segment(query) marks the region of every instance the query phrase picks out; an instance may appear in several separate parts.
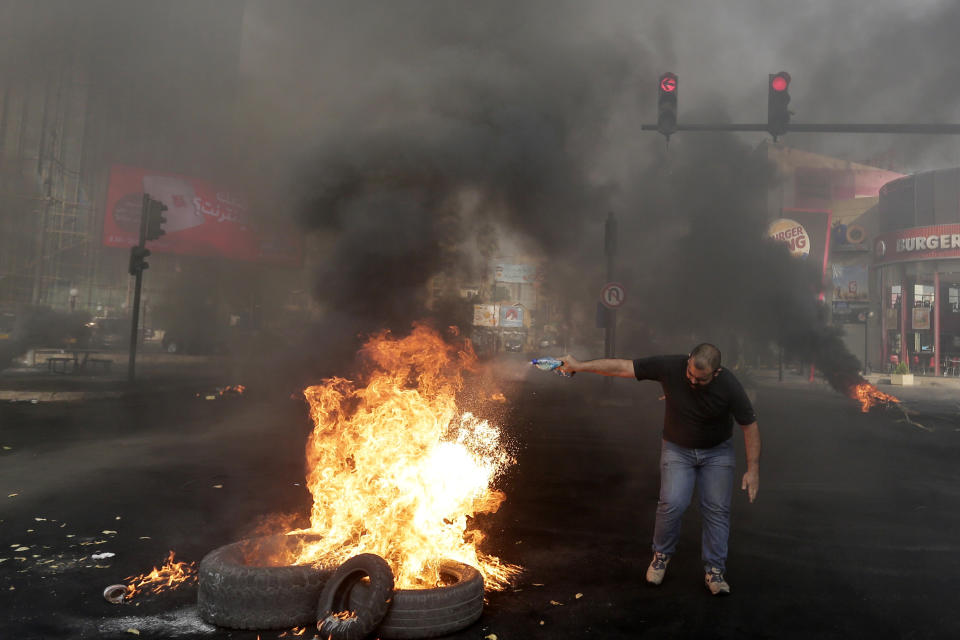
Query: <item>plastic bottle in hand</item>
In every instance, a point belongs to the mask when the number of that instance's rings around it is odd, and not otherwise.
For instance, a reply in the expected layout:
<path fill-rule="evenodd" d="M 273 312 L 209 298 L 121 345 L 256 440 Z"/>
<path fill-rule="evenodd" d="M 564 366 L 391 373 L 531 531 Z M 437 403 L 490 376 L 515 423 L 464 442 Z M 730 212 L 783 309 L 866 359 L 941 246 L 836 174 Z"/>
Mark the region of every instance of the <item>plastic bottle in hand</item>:
<path fill-rule="evenodd" d="M 564 364 L 563 360 L 555 358 L 536 358 L 531 360 L 531 364 L 544 371 L 555 371 L 560 375 L 567 377 L 571 376 L 573 374 L 557 370 L 560 367 Z"/>

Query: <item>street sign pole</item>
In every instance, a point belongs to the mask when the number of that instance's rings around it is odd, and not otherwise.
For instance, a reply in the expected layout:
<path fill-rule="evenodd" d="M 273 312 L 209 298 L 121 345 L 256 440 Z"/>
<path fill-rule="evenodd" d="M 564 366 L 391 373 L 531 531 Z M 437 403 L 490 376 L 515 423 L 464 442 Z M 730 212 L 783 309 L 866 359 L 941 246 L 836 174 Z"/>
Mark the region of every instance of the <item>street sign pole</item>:
<path fill-rule="evenodd" d="M 614 262 L 616 251 L 617 223 L 613 212 L 609 212 L 605 225 L 605 253 L 607 261 L 607 282 L 614 282 Z M 607 320 L 605 332 L 605 358 L 613 358 L 615 354 L 616 326 L 617 314 L 616 308 L 608 308 L 606 315 Z"/>

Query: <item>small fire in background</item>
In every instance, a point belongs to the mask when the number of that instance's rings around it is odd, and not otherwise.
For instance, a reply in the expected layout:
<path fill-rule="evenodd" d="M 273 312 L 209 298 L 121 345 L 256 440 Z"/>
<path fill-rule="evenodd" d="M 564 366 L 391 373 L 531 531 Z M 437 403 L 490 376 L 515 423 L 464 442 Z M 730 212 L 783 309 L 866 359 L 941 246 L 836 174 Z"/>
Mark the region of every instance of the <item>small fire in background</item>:
<path fill-rule="evenodd" d="M 238 385 L 229 385 L 222 387 L 217 387 L 213 393 L 197 393 L 196 397 L 200 398 L 201 397 L 207 400 L 215 400 L 235 396 L 239 396 L 245 394 L 246 388 L 244 385 L 236 384 Z"/>
<path fill-rule="evenodd" d="M 495 481 L 514 461 L 501 442 L 499 427 L 457 408 L 456 396 L 464 387 L 462 372 L 473 367 L 477 358 L 467 342 L 460 349 L 446 342 L 432 329 L 417 324 L 409 336 L 397 339 L 386 331 L 370 339 L 361 350 L 367 369 L 360 382 L 334 377 L 304 391 L 315 427 L 307 447 L 308 472 L 307 483 L 314 499 L 310 529 L 295 532 L 320 534 L 322 541 L 305 545 L 294 562 L 334 566 L 361 552 L 376 553 L 388 561 L 394 573 L 396 588 L 420 588 L 441 585 L 437 562 L 447 558 L 475 566 L 482 572 L 487 588 L 502 590 L 521 569 L 477 550 L 484 536 L 469 521 L 478 514 L 495 512 L 506 495 L 492 488 Z"/>
<path fill-rule="evenodd" d="M 899 399 L 892 395 L 880 391 L 870 383 L 864 381 L 852 387 L 851 397 L 860 402 L 862 412 L 866 413 L 873 407 L 877 405 L 887 406 L 900 403 Z"/>
<path fill-rule="evenodd" d="M 171 549 L 165 563 L 159 568 L 155 567 L 148 573 L 132 576 L 125 579 L 127 584 L 125 598 L 128 600 L 143 592 L 157 594 L 167 590 L 173 590 L 185 584 L 195 582 L 197 578 L 197 570 L 194 562 L 175 562 L 175 552 Z"/>
<path fill-rule="evenodd" d="M 242 395 L 246 390 L 244 385 L 236 384 L 238 385 L 229 385 L 217 389 L 218 394 L 222 397 L 228 395 Z"/>

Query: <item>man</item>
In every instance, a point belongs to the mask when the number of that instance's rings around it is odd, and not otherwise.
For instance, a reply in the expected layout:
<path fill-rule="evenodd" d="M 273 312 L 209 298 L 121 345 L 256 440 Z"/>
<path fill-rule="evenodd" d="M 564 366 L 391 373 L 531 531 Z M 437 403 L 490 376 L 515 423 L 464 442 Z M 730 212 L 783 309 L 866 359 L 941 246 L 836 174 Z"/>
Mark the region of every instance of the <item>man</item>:
<path fill-rule="evenodd" d="M 652 549 L 654 554 L 646 573 L 647 582 L 657 586 L 663 581 L 667 565 L 677 546 L 682 516 L 689 504 L 695 484 L 699 484 L 700 505 L 703 520 L 702 549 L 706 585 L 712 595 L 726 595 L 731 592 L 725 576 L 735 458 L 732 436 L 732 416 L 743 429 L 748 467 L 741 484 L 752 504 L 759 489 L 759 462 L 761 445 L 756 416 L 747 395 L 734 375 L 721 367 L 721 353 L 715 345 L 705 343 L 699 345 L 687 356 L 660 356 L 637 359 L 598 359 L 581 363 L 568 354 L 559 370 L 567 373 L 588 372 L 611 376 L 659 381 L 664 391 L 666 403 L 661 458 L 661 484 Z"/>

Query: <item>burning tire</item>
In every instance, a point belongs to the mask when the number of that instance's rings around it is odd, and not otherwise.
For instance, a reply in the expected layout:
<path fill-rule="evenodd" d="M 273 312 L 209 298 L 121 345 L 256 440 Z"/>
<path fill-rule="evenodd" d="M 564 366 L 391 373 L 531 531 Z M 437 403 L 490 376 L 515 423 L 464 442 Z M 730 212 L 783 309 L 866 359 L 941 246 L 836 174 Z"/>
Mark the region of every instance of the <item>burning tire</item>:
<path fill-rule="evenodd" d="M 324 585 L 333 573 L 333 569 L 318 568 L 308 565 L 278 566 L 270 563 L 270 557 L 294 551 L 299 542 L 319 540 L 319 535 L 275 535 L 244 540 L 215 549 L 205 556 L 199 566 L 198 610 L 201 617 L 206 622 L 220 626 L 239 629 L 286 629 L 296 626 L 303 626 L 315 623 L 317 602 Z"/>
<path fill-rule="evenodd" d="M 331 640 L 360 640 L 372 632 L 383 619 L 391 603 L 394 581 L 392 572 L 386 561 L 378 555 L 366 553 L 352 557 L 339 567 L 323 588 L 317 609 L 318 627 L 322 637 Z M 354 589 L 364 578 L 368 578 L 367 588 L 352 597 Z"/>
<path fill-rule="evenodd" d="M 484 586 L 483 578 L 479 571 L 472 566 L 446 559 L 440 566 L 441 576 L 447 584 L 441 587 L 426 589 L 395 589 L 390 608 L 380 624 L 374 631 L 376 637 L 386 640 L 411 640 L 431 638 L 445 635 L 464 628 L 476 621 L 482 615 Z M 350 605 L 360 604 L 365 596 L 357 593 L 367 589 L 366 585 L 360 583 L 351 592 Z"/>

